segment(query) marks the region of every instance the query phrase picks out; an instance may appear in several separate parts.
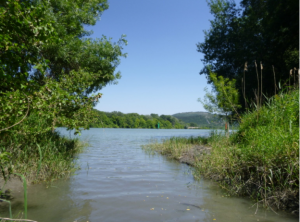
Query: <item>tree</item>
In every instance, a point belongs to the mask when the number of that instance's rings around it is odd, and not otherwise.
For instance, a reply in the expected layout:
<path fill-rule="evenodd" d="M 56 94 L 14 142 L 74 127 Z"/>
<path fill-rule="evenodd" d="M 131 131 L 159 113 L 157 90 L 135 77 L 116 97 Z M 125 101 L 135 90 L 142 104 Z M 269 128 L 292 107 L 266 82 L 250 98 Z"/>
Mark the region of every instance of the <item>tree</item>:
<path fill-rule="evenodd" d="M 149 115 L 153 118 L 159 118 L 159 115 L 157 114 L 153 114 L 153 113 Z"/>
<path fill-rule="evenodd" d="M 290 77 L 288 74 L 289 70 L 298 67 L 299 59 L 299 2 L 294 0 L 268 0 L 264 1 L 260 0 L 243 0 L 239 9 L 232 0 L 211 0 L 207 2 L 215 19 L 211 21 L 211 28 L 205 32 L 205 41 L 197 44 L 197 51 L 204 54 L 203 62 L 205 67 L 201 70 L 200 74 L 205 74 L 208 78 L 211 71 L 226 78 L 232 79 L 236 79 L 236 86 L 241 95 L 244 91 L 246 96 L 240 97 L 240 102 L 245 110 L 246 103 L 242 100 L 255 100 L 255 95 L 253 91 L 257 90 L 258 78 L 257 80 L 255 60 L 258 64 L 262 62 L 263 72 L 262 79 L 263 85 L 262 90 L 265 95 L 270 96 L 275 94 L 276 81 L 286 82 Z M 249 65 L 247 68 L 248 72 L 244 76 L 245 62 Z M 274 72 L 276 73 L 276 80 L 274 83 Z M 212 83 L 209 77 L 208 82 Z M 272 84 L 264 84 L 268 82 Z M 275 67 L 274 71 L 272 66 Z"/>
<path fill-rule="evenodd" d="M 54 21 L 50 17 L 51 10 L 49 2 L 44 2 L 40 4 L 29 1 L 17 1 L 9 0 L 7 1 L 1 1 L 0 6 L 0 76 L 1 80 L 0 84 L 1 92 L 9 91 L 13 89 L 20 89 L 22 84 L 28 83 L 29 72 L 34 65 L 47 65 L 47 61 L 42 57 L 41 52 L 42 45 L 47 41 L 58 40 L 57 33 L 54 28 Z"/>
<path fill-rule="evenodd" d="M 139 128 L 140 124 L 140 120 L 137 118 L 136 117 L 134 124 L 134 128 Z"/>
<path fill-rule="evenodd" d="M 100 0 L 56 1 L 52 0 L 48 1 L 33 1 L 29 0 L 17 1 L 9 0 L 0 3 L 0 99 L 1 107 L 0 130 L 13 125 L 25 116 L 36 115 L 46 120 L 47 124 L 44 131 L 54 129 L 56 125 L 62 125 L 79 130 L 80 126 L 88 129 L 89 123 L 93 122 L 92 108 L 101 96 L 101 94 L 91 94 L 110 83 L 115 83 L 120 77 L 120 72 L 115 73 L 116 68 L 120 61 L 120 57 L 126 56 L 121 50 L 126 41 L 123 35 L 117 43 L 112 42 L 104 36 L 100 39 L 95 40 L 87 38 L 91 33 L 84 30 L 84 25 L 94 25 L 99 18 L 102 12 L 108 8 L 107 0 Z M 11 113 L 8 115 L 1 115 L 5 113 Z"/>
<path fill-rule="evenodd" d="M 150 119 L 149 118 L 146 122 L 146 127 L 151 129 L 154 128 L 155 128 L 155 123 Z"/>
<path fill-rule="evenodd" d="M 206 93 L 203 100 L 199 98 L 198 101 L 202 103 L 204 108 L 205 109 L 209 112 L 212 113 L 221 114 L 225 114 L 226 120 L 226 122 L 229 122 L 228 116 L 234 113 L 238 115 L 237 111 L 240 107 L 239 102 L 239 96 L 238 91 L 235 87 L 235 80 L 230 80 L 227 78 L 224 79 L 223 76 L 218 76 L 214 73 L 211 72 L 209 76 L 209 77 L 213 84 L 213 92 L 209 93 L 206 88 Z"/>
<path fill-rule="evenodd" d="M 169 115 L 161 115 L 160 118 L 163 118 L 161 119 L 169 121 L 172 125 L 174 127 L 176 122 L 176 118 Z"/>
<path fill-rule="evenodd" d="M 199 126 L 195 123 L 189 123 L 190 127 L 196 127 Z"/>
<path fill-rule="evenodd" d="M 144 118 L 140 118 L 139 120 L 140 120 L 139 126 L 142 128 L 147 128 L 147 124 Z"/>

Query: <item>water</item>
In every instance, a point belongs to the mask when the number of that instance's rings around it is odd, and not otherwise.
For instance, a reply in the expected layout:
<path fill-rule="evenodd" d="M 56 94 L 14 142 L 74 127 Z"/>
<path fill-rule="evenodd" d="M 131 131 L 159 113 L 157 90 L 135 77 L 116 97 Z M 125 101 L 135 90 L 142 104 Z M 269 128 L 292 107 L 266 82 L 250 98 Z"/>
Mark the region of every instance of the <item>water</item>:
<path fill-rule="evenodd" d="M 91 129 L 82 133 L 81 139 L 88 140 L 91 146 L 83 153 L 79 155 L 79 162 L 81 169 L 69 179 L 56 182 L 49 189 L 44 185 L 33 185 L 28 188 L 28 218 L 43 222 L 66 222 L 131 221 L 215 221 L 237 221 L 241 222 L 260 221 L 271 222 L 288 221 L 299 221 L 295 217 L 281 212 L 277 215 L 271 211 L 266 211 L 260 208 L 255 215 L 256 206 L 252 207 L 253 203 L 245 198 L 234 198 L 224 196 L 224 192 L 213 182 L 209 180 L 194 181 L 190 168 L 186 165 L 167 159 L 160 155 L 148 155 L 141 149 L 141 145 L 146 144 L 154 140 L 159 140 L 173 136 L 208 135 L 210 131 L 206 130 L 181 130 L 127 129 Z M 21 193 L 13 202 L 13 212 L 22 211 L 22 197 Z M 0 211 L 1 215 L 8 216 L 7 210 L 2 207 Z M 69 132 L 62 128 L 58 130 L 64 135 L 69 136 Z"/>

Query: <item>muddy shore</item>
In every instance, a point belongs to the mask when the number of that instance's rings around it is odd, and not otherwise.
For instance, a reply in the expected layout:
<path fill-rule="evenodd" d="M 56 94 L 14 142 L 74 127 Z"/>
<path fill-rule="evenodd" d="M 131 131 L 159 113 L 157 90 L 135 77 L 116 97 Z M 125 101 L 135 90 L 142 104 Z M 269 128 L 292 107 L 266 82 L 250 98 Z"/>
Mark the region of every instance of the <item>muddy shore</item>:
<path fill-rule="evenodd" d="M 194 146 L 186 152 L 183 152 L 180 158 L 179 159 L 180 162 L 192 166 L 194 165 L 196 161 L 201 161 L 206 155 L 210 155 L 211 151 L 211 147 L 206 146 L 202 145 L 196 145 Z"/>

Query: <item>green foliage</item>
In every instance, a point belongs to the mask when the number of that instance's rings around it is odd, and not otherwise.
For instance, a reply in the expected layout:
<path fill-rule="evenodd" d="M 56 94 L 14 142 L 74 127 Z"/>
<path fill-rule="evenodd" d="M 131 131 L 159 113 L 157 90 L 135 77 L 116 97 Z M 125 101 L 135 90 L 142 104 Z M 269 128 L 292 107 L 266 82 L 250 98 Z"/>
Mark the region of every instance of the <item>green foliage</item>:
<path fill-rule="evenodd" d="M 47 64 L 44 58 L 40 56 L 42 45 L 48 41 L 51 42 L 57 38 L 57 34 L 54 30 L 54 22 L 49 16 L 51 9 L 48 2 L 44 2 L 40 4 L 36 3 L 34 5 L 32 1 L 17 1 L 9 0 L 0 2 L 0 75 L 1 81 L 0 85 L 1 91 L 5 91 L 13 89 L 19 89 L 28 81 L 29 73 L 33 65 L 45 66 Z"/>
<path fill-rule="evenodd" d="M 225 80 L 223 76 L 218 76 L 214 73 L 210 72 L 209 77 L 213 84 L 213 89 L 214 89 L 213 93 L 209 93 L 206 88 L 206 94 L 203 101 L 199 98 L 198 101 L 200 101 L 203 105 L 204 109 L 205 109 L 211 113 L 223 114 L 228 115 L 237 110 L 241 106 L 237 103 L 239 102 L 238 97 L 239 99 L 238 91 L 235 87 L 235 80 L 230 80 L 226 77 Z"/>
<path fill-rule="evenodd" d="M 183 113 L 179 113 L 172 115 L 185 123 L 185 125 L 190 123 L 192 122 L 196 124 L 201 128 L 204 129 L 204 128 L 209 129 L 219 128 L 224 126 L 223 121 L 219 115 L 212 114 L 207 112 L 187 112 Z"/>
<path fill-rule="evenodd" d="M 189 124 L 191 128 L 192 127 L 197 127 L 197 124 L 192 122 L 192 123 Z"/>
<path fill-rule="evenodd" d="M 200 145 L 207 144 L 208 140 L 207 138 L 201 137 L 191 137 L 187 138 L 181 137 L 172 137 L 169 139 L 163 140 L 163 142 L 161 143 L 155 143 L 144 145 L 141 147 L 145 150 L 150 153 L 154 153 L 152 152 L 154 151 L 158 152 L 163 155 L 167 155 L 170 158 L 179 160 L 183 155 L 184 154 L 190 152 L 191 149 L 196 145 Z"/>
<path fill-rule="evenodd" d="M 221 180 L 221 184 L 230 193 L 236 195 L 245 195 L 252 196 L 256 201 L 261 201 L 267 206 L 283 209 L 299 210 L 299 105 L 299 90 L 288 93 L 277 95 L 269 100 L 267 104 L 259 109 L 252 112 L 247 113 L 242 116 L 239 130 L 228 138 L 221 135 L 216 135 L 211 139 L 209 143 L 212 147 L 212 152 L 209 158 L 203 160 L 197 167 L 197 172 L 210 177 L 217 175 Z"/>
<path fill-rule="evenodd" d="M 98 94 L 92 97 L 82 96 L 86 88 L 93 83 L 93 76 L 86 72 L 80 70 L 77 72 L 72 72 L 59 82 L 59 83 L 50 78 L 43 79 L 44 83 L 39 89 L 28 96 L 20 90 L 10 91 L 4 92 L 0 98 L 0 102 L 1 106 L 0 111 L 0 123 L 1 129 L 11 126 L 26 115 L 26 112 L 28 117 L 23 121 L 22 128 L 22 134 L 38 134 L 46 132 L 50 130 L 54 130 L 57 125 L 63 125 L 69 128 L 74 128 L 79 131 L 79 127 L 88 128 L 88 124 L 93 120 L 91 117 L 90 112 L 96 99 L 101 98 L 101 94 Z M 19 126 L 7 129 L 11 133 L 9 134 L 19 133 Z M 44 128 L 42 130 L 37 123 L 40 121 L 44 121 Z M 31 112 L 27 113 L 28 109 Z"/>
<path fill-rule="evenodd" d="M 62 138 L 54 131 L 57 126 L 65 126 L 69 129 L 75 129 L 77 134 L 82 128 L 87 129 L 94 120 L 93 111 L 94 106 L 102 95 L 95 92 L 110 83 L 116 83 L 121 76 L 116 70 L 121 58 L 127 56 L 121 51 L 127 43 L 123 35 L 117 43 L 104 36 L 100 39 L 92 39 L 87 37 L 92 33 L 85 30 L 84 25 L 94 25 L 104 10 L 108 8 L 107 0 L 80 0 L 76 1 L 66 0 L 62 1 L 50 0 L 24 0 L 20 1 L 8 0 L 0 2 L 0 139 L 0 168 L 5 179 L 12 173 L 20 173 L 28 177 L 38 176 L 37 180 L 50 180 L 69 175 L 74 168 L 73 156 L 80 151 L 79 141 Z M 124 127 L 131 122 L 123 122 Z M 120 124 L 123 119 L 118 119 Z"/>
<path fill-rule="evenodd" d="M 92 40 L 84 37 L 90 34 L 84 30 L 83 25 L 94 25 L 102 11 L 109 8 L 105 0 L 77 1 L 29 1 L 6 1 L 0 5 L 1 14 L 0 25 L 1 32 L 0 37 L 0 75 L 3 80 L 0 84 L 0 96 L 1 110 L 0 129 L 12 130 L 15 128 L 6 128 L 12 126 L 26 116 L 35 115 L 43 119 L 48 123 L 43 132 L 54 129 L 57 124 L 73 129 L 86 128 L 93 119 L 90 111 L 102 94 L 91 95 L 91 93 L 120 78 L 120 73 L 115 71 L 121 57 L 126 55 L 121 52 L 122 46 L 127 41 L 122 37 L 117 43 L 113 43 L 104 36 L 100 39 Z M 24 125 L 24 133 L 40 133 L 29 125 Z"/>
<path fill-rule="evenodd" d="M 96 110 L 93 111 L 94 120 L 90 123 L 89 127 L 112 128 L 143 128 L 156 129 L 159 121 L 160 125 L 160 129 L 170 129 L 174 128 L 179 129 L 183 129 L 185 124 L 181 122 L 176 118 L 171 116 L 165 115 L 158 116 L 157 114 L 152 114 L 149 116 L 141 115 L 134 113 L 124 114 L 120 112 L 113 112 L 109 113 Z"/>
<path fill-rule="evenodd" d="M 265 206 L 283 210 L 287 209 L 296 213 L 299 211 L 299 103 L 299 91 L 295 90 L 290 92 L 280 94 L 270 99 L 266 105 L 257 110 L 242 115 L 240 129 L 236 132 L 231 134 L 229 138 L 222 133 L 214 132 L 207 138 L 196 137 L 186 138 L 172 138 L 159 143 L 150 144 L 142 147 L 148 151 L 153 152 L 153 150 L 172 158 L 179 159 L 185 154 L 190 153 L 199 145 L 205 145 L 210 147 L 210 153 L 203 158 L 195 159 L 191 163 L 194 167 L 194 176 L 199 179 L 203 176 L 214 179 L 222 186 L 229 195 L 251 196 L 258 203 L 263 202 Z"/>
<path fill-rule="evenodd" d="M 50 182 L 57 179 L 70 176 L 76 168 L 76 165 L 73 158 L 83 149 L 83 143 L 80 143 L 78 139 L 69 139 L 61 136 L 56 132 L 47 132 L 36 135 L 28 134 L 15 134 L 13 135 L 5 134 L 0 141 L 0 154 L 9 153 L 10 155 L 5 158 L 0 158 L 0 167 L 1 173 L 4 178 L 8 178 L 13 173 L 18 173 L 23 175 L 30 181 L 37 182 L 44 181 L 48 181 Z"/>
<path fill-rule="evenodd" d="M 299 137 L 299 91 L 296 90 L 289 93 L 282 93 L 270 99 L 268 103 L 260 109 L 254 112 L 249 112 L 244 115 L 240 124 L 240 130 L 232 138 L 234 143 L 238 143 L 242 144 L 241 152 L 253 161 L 253 165 L 257 164 L 261 165 L 265 164 L 270 165 L 281 165 L 285 159 L 296 158 L 299 153 L 294 149 L 298 147 Z"/>
<path fill-rule="evenodd" d="M 264 1 L 248 0 L 243 0 L 238 8 L 233 0 L 209 0 L 208 4 L 214 17 L 209 30 L 204 31 L 205 35 L 205 40 L 197 44 L 198 52 L 205 54 L 203 60 L 204 66 L 200 73 L 209 77 L 211 71 L 219 76 L 230 79 L 236 79 L 236 86 L 240 94 L 245 91 L 245 97 L 238 98 L 243 110 L 246 108 L 244 98 L 250 102 L 255 100 L 255 95 L 252 90 L 257 90 L 257 81 L 255 61 L 262 62 L 264 71 L 262 76 L 263 88 L 263 94 L 269 97 L 275 94 L 275 88 L 280 80 L 282 84 L 290 79 L 292 85 L 295 79 L 289 76 L 289 70 L 299 66 L 299 2 L 292 0 L 268 0 Z M 248 62 L 247 71 L 244 76 L 244 62 Z M 211 83 L 213 79 L 208 78 L 208 82 Z M 274 79 L 274 72 L 276 76 Z"/>

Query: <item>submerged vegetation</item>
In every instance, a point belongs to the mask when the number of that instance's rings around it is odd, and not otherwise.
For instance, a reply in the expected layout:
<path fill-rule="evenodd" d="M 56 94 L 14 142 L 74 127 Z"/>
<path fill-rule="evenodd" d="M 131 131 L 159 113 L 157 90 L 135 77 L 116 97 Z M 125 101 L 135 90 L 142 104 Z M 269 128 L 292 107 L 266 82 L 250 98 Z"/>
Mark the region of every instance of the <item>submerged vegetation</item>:
<path fill-rule="evenodd" d="M 279 94 L 269 99 L 266 105 L 254 111 L 245 113 L 241 118 L 240 128 L 237 132 L 233 132 L 229 137 L 223 134 L 213 133 L 209 138 L 173 138 L 166 140 L 161 144 L 151 144 L 145 147 L 146 149 L 155 150 L 172 158 L 179 159 L 193 150 L 195 146 L 202 145 L 211 147 L 210 151 L 195 154 L 193 159 L 194 175 L 197 179 L 203 176 L 216 179 L 227 192 L 232 195 L 249 196 L 254 199 L 257 203 L 262 203 L 266 206 L 272 209 L 287 209 L 295 213 L 299 213 L 299 100 L 299 90 L 294 90 L 289 92 Z"/>

